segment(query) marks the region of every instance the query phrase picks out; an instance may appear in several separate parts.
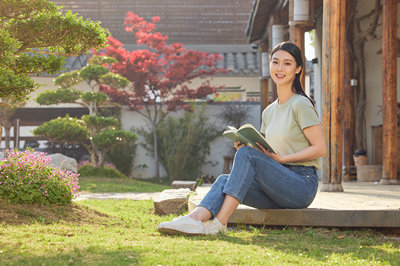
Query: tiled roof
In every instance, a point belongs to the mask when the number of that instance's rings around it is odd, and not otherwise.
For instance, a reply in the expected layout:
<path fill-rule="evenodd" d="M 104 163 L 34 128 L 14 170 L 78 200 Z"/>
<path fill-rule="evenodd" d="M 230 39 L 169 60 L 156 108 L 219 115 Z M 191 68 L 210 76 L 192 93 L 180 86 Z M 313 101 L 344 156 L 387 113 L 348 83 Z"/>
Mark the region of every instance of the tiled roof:
<path fill-rule="evenodd" d="M 210 52 L 213 53 L 217 53 L 224 58 L 218 62 L 217 67 L 227 69 L 231 71 L 225 75 L 232 76 L 236 75 L 241 76 L 254 76 L 258 75 L 259 71 L 259 56 L 258 52 L 249 45 L 186 45 L 186 49 L 191 49 Z M 70 71 L 82 68 L 82 67 L 86 66 L 88 60 L 86 55 L 82 55 L 78 57 L 71 57 L 67 58 L 65 66 L 66 70 L 64 71 Z M 130 45 L 123 46 L 128 50 L 138 49 L 138 46 Z"/>

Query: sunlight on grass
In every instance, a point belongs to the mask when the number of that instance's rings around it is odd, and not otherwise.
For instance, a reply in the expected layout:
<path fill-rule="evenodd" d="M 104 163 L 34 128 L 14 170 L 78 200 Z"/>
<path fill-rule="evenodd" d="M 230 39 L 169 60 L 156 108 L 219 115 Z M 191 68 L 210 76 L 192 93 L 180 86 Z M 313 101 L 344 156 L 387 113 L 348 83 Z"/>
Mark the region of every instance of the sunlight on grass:
<path fill-rule="evenodd" d="M 247 264 L 264 265 L 291 264 L 313 265 L 330 264 L 340 265 L 344 264 L 363 265 L 396 264 L 400 255 L 400 241 L 391 238 L 377 231 L 369 230 L 352 230 L 301 228 L 272 228 L 240 225 L 229 228 L 228 235 L 187 237 L 160 235 L 156 229 L 158 223 L 172 219 L 175 216 L 159 216 L 153 214 L 153 203 L 149 201 L 115 200 L 85 200 L 74 204 L 76 208 L 68 209 L 69 213 L 65 213 L 49 220 L 32 219 L 20 224 L 12 224 L 2 221 L 0 227 L 0 264 L 16 264 L 53 265 L 62 264 L 107 265 L 156 264 L 169 265 L 181 264 L 204 265 L 228 265 Z M 33 216 L 37 210 L 33 209 L 29 215 Z M 91 219 L 85 219 L 86 211 Z"/>
<path fill-rule="evenodd" d="M 129 178 L 118 178 L 96 177 L 79 177 L 80 192 L 104 193 L 111 192 L 119 193 L 128 192 L 160 192 L 171 187 L 162 184 L 158 184 L 153 182 L 143 181 L 135 179 Z"/>

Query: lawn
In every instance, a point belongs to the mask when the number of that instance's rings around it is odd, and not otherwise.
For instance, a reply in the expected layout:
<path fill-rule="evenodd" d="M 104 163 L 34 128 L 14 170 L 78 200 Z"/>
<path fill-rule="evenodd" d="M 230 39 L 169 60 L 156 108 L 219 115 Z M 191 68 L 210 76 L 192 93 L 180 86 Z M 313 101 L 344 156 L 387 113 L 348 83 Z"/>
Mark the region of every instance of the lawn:
<path fill-rule="evenodd" d="M 148 181 L 144 181 L 131 178 L 118 178 L 96 177 L 79 177 L 80 192 L 104 193 L 111 192 L 119 193 L 126 192 L 160 192 L 166 189 L 170 188 L 170 186 L 167 186 L 164 180 L 163 184 L 154 180 L 152 182 Z"/>
<path fill-rule="evenodd" d="M 357 230 L 346 230 L 318 228 L 269 228 L 241 226 L 230 227 L 229 235 L 187 237 L 160 235 L 156 229 L 157 224 L 170 219 L 174 216 L 158 216 L 153 214 L 153 203 L 149 201 L 115 200 L 87 200 L 74 203 L 70 206 L 35 206 L 11 205 L 0 199 L 0 265 L 59 265 L 63 264 L 86 265 L 131 265 L 135 264 L 160 265 L 188 264 L 195 265 L 235 265 L 239 264 L 272 265 L 298 264 L 309 265 L 341 265 L 345 264 L 360 265 L 398 265 L 400 256 L 399 231 Z"/>

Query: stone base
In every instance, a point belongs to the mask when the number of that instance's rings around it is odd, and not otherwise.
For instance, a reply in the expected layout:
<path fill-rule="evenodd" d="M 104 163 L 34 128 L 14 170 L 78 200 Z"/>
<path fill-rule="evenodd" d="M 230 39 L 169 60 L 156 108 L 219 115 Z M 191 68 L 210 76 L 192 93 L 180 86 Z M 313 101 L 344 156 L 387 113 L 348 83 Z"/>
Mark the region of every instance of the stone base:
<path fill-rule="evenodd" d="M 194 181 L 190 181 L 174 180 L 171 185 L 172 189 L 187 188 L 188 188 L 193 191 L 195 191 L 196 187 L 197 187 L 197 183 Z"/>
<path fill-rule="evenodd" d="M 332 183 L 324 184 L 325 183 L 321 184 L 321 188 L 320 191 L 323 192 L 342 192 L 344 191 L 343 188 L 342 184 L 334 184 Z"/>
<path fill-rule="evenodd" d="M 400 185 L 400 183 L 399 179 L 381 179 L 379 183 L 381 185 Z"/>
<path fill-rule="evenodd" d="M 178 214 L 182 212 L 187 209 L 187 198 L 190 193 L 191 195 L 191 190 L 187 188 L 181 188 L 179 189 L 168 189 L 163 191 L 157 199 L 153 200 L 154 204 L 154 210 L 155 214 L 161 215 Z"/>

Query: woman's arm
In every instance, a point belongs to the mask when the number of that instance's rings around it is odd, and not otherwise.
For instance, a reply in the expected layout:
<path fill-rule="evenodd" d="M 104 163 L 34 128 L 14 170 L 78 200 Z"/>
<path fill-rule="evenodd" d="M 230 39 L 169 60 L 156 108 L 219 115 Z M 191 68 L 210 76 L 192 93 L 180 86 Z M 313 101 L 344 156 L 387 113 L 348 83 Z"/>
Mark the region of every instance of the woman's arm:
<path fill-rule="evenodd" d="M 264 148 L 258 143 L 257 143 L 261 150 L 267 155 L 276 161 L 282 164 L 290 163 L 295 162 L 300 162 L 312 160 L 322 157 L 326 154 L 327 150 L 324 135 L 322 129 L 320 125 L 314 125 L 316 126 L 311 126 L 303 129 L 304 134 L 310 143 L 310 146 L 296 153 L 283 156 L 268 151 Z"/>

